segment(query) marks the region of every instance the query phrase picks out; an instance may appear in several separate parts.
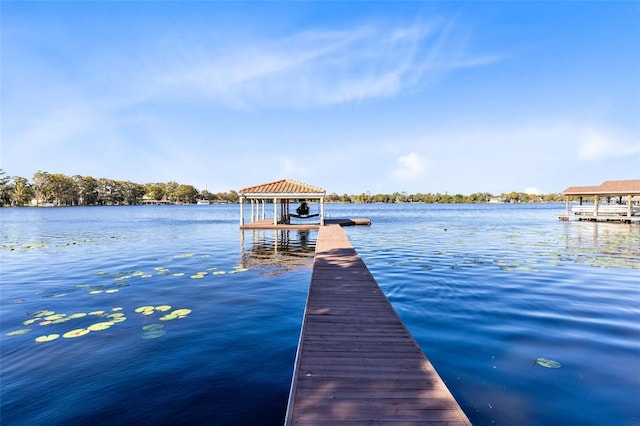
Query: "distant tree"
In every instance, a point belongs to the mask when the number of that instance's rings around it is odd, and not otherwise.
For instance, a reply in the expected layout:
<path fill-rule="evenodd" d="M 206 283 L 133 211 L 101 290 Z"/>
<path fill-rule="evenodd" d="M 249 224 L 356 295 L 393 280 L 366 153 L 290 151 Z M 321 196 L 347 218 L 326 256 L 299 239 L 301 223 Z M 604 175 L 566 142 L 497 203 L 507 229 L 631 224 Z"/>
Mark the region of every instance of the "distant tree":
<path fill-rule="evenodd" d="M 34 175 L 32 180 L 33 184 L 33 188 L 35 193 L 36 201 L 37 205 L 44 202 L 49 202 L 53 201 L 53 196 L 51 187 L 50 176 L 48 172 L 38 170 Z"/>
<path fill-rule="evenodd" d="M 211 201 L 214 201 L 215 199 L 215 194 L 213 194 L 206 189 L 204 190 L 202 190 L 199 195 L 200 199 Z"/>
<path fill-rule="evenodd" d="M 10 205 L 13 197 L 14 188 L 11 177 L 7 175 L 4 170 L 0 169 L 0 206 Z"/>
<path fill-rule="evenodd" d="M 57 206 L 65 206 L 77 204 L 78 196 L 78 192 L 75 183 L 73 179 L 63 174 L 56 173 L 56 174 L 49 174 L 50 189 L 52 198 Z"/>
<path fill-rule="evenodd" d="M 227 195 L 226 197 L 226 201 L 230 203 L 238 203 L 239 201 L 239 197 L 238 193 L 234 190 L 230 190 Z"/>
<path fill-rule="evenodd" d="M 557 201 L 561 200 L 561 195 L 556 193 L 552 193 L 550 194 L 546 194 L 542 196 L 542 201 L 545 202 L 559 202 Z"/>
<path fill-rule="evenodd" d="M 125 204 L 131 205 L 135 205 L 140 203 L 146 192 L 145 186 L 141 184 L 130 182 L 132 181 L 126 181 L 118 183 L 122 192 L 122 199 Z"/>
<path fill-rule="evenodd" d="M 98 190 L 98 180 L 90 176 L 85 177 L 78 175 L 72 176 L 77 188 L 79 197 L 78 204 L 87 206 L 88 205 L 94 205 L 98 204 L 99 193 Z"/>
<path fill-rule="evenodd" d="M 28 205 L 34 196 L 34 192 L 32 186 L 26 178 L 22 177 L 14 177 L 13 180 L 14 184 L 13 205 L 20 206 Z"/>
<path fill-rule="evenodd" d="M 145 186 L 146 195 L 148 195 L 152 200 L 161 201 L 166 194 L 165 191 L 165 185 L 161 183 L 146 183 Z"/>
<path fill-rule="evenodd" d="M 179 201 L 176 199 L 178 198 L 177 193 L 180 184 L 174 181 L 171 181 L 164 184 L 165 192 L 165 194 L 168 200 L 169 200 L 173 202 Z"/>
<path fill-rule="evenodd" d="M 191 204 L 196 202 L 196 197 L 198 196 L 198 192 L 196 188 L 191 185 L 179 185 L 174 192 L 173 201 L 180 203 Z"/>
<path fill-rule="evenodd" d="M 466 197 L 462 194 L 455 194 L 452 198 L 451 202 L 454 203 L 459 203 L 457 204 L 463 203 L 466 201 Z"/>
<path fill-rule="evenodd" d="M 340 200 L 340 196 L 338 196 L 335 192 L 329 194 L 325 197 L 325 201 L 328 202 L 339 202 Z"/>

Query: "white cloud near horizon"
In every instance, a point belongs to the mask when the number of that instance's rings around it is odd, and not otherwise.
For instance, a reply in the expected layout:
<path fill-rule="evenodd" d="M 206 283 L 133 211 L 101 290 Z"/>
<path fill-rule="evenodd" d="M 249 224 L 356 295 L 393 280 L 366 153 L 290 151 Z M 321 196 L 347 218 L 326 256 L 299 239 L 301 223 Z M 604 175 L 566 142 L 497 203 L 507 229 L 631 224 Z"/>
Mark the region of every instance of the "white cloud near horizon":
<path fill-rule="evenodd" d="M 427 166 L 425 159 L 419 154 L 415 152 L 412 152 L 404 156 L 397 158 L 398 166 L 393 173 L 393 176 L 398 179 L 404 181 L 413 181 L 423 176 Z"/>
<path fill-rule="evenodd" d="M 538 195 L 542 192 L 535 187 L 529 187 L 524 190 L 524 193 L 531 195 Z"/>
<path fill-rule="evenodd" d="M 599 132 L 590 129 L 585 137 L 586 141 L 580 145 L 577 155 L 579 160 L 586 161 L 598 160 L 603 158 L 636 155 L 640 155 L 640 142 L 632 143 L 619 140 L 615 141 Z"/>

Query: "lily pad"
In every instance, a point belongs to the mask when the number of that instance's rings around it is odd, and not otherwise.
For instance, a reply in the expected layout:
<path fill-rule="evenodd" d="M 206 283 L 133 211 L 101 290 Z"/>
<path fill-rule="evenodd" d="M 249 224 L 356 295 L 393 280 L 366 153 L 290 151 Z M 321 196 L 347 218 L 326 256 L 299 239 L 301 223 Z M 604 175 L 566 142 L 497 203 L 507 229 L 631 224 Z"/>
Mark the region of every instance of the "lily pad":
<path fill-rule="evenodd" d="M 87 314 L 85 313 L 76 313 L 69 316 L 67 317 L 70 319 L 74 319 L 81 318 L 87 316 Z"/>
<path fill-rule="evenodd" d="M 92 294 L 99 294 L 103 292 L 103 290 L 92 290 L 87 293 L 94 295 Z"/>
<path fill-rule="evenodd" d="M 178 316 L 185 316 L 191 313 L 192 312 L 191 309 L 179 309 L 173 311 L 172 314 Z"/>
<path fill-rule="evenodd" d="M 163 324 L 153 323 L 152 324 L 148 324 L 142 327 L 142 330 L 147 331 L 160 329 L 164 328 L 164 326 Z"/>
<path fill-rule="evenodd" d="M 34 318 L 27 320 L 23 322 L 23 325 L 27 326 L 30 325 L 39 320 L 39 318 Z"/>
<path fill-rule="evenodd" d="M 90 331 L 98 331 L 105 330 L 109 328 L 115 324 L 114 322 L 110 321 L 106 322 L 101 322 L 93 324 L 86 328 Z"/>
<path fill-rule="evenodd" d="M 60 335 L 58 334 L 50 334 L 48 335 L 43 335 L 36 338 L 35 339 L 36 342 L 46 342 L 57 339 Z"/>
<path fill-rule="evenodd" d="M 112 322 L 116 323 L 125 321 L 127 318 L 123 316 L 121 317 L 111 318 L 111 322 Z"/>
<path fill-rule="evenodd" d="M 95 311 L 89 312 L 89 315 L 101 316 L 105 314 L 105 311 L 101 310 L 97 311 Z"/>
<path fill-rule="evenodd" d="M 553 360 L 542 358 L 536 358 L 534 366 L 535 364 L 548 368 L 560 368 L 561 366 L 562 365 L 558 362 Z"/>
<path fill-rule="evenodd" d="M 89 333 L 90 331 L 85 328 L 82 328 L 78 329 L 72 330 L 64 334 L 63 335 L 64 338 L 74 338 L 82 336 Z"/>
<path fill-rule="evenodd" d="M 169 305 L 163 305 L 155 307 L 155 310 L 158 311 L 162 312 L 167 311 L 171 309 L 171 306 Z"/>
<path fill-rule="evenodd" d="M 166 334 L 165 330 L 159 329 L 155 329 L 153 330 L 145 331 L 142 335 L 143 340 L 144 339 L 152 339 L 160 337 Z"/>
<path fill-rule="evenodd" d="M 141 313 L 145 311 L 152 311 L 154 310 L 154 306 L 142 306 L 135 309 L 136 314 L 137 313 Z"/>
<path fill-rule="evenodd" d="M 52 321 L 60 319 L 66 316 L 65 314 L 53 314 L 55 315 L 51 315 L 44 318 L 47 321 Z"/>
<path fill-rule="evenodd" d="M 116 312 L 121 311 L 124 309 L 121 307 L 115 307 L 111 309 L 113 310 L 112 311 Z"/>
<path fill-rule="evenodd" d="M 184 276 L 185 274 L 181 272 L 180 273 L 176 273 L 170 274 L 175 277 Z"/>
<path fill-rule="evenodd" d="M 6 336 L 12 336 L 23 335 L 28 333 L 32 330 L 30 329 L 21 329 L 6 333 Z"/>
<path fill-rule="evenodd" d="M 118 289 L 109 289 L 104 292 L 110 294 L 115 293 L 119 291 Z"/>
<path fill-rule="evenodd" d="M 162 321 L 165 321 L 177 319 L 178 317 L 177 315 L 173 314 L 167 314 L 162 317 L 158 318 Z"/>

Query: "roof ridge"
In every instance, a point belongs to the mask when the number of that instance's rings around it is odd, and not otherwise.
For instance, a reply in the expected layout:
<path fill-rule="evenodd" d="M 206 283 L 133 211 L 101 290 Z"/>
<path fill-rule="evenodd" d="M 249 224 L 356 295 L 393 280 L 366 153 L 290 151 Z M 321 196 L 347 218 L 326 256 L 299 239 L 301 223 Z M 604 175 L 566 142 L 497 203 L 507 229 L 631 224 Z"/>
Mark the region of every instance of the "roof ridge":
<path fill-rule="evenodd" d="M 287 194 L 296 193 L 304 194 L 307 193 L 326 193 L 326 191 L 322 188 L 295 180 L 291 179 L 282 179 L 240 189 L 238 193 L 242 194 L 247 193 L 273 194 L 284 193 L 289 193 Z"/>

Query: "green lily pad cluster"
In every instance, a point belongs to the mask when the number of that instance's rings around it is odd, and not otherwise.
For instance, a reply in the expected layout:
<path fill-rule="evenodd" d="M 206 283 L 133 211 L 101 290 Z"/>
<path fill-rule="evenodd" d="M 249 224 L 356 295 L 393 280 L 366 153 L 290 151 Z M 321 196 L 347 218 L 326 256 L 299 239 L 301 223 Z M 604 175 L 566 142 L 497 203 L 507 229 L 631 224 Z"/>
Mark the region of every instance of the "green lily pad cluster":
<path fill-rule="evenodd" d="M 99 238 L 88 236 L 78 237 L 67 241 L 51 240 L 48 243 L 38 240 L 29 241 L 19 240 L 10 241 L 0 246 L 0 249 L 11 251 L 22 251 L 43 250 L 47 250 L 51 248 L 61 249 L 65 249 L 73 247 L 79 247 L 88 244 L 94 244 L 103 243 L 107 241 L 113 241 L 122 238 L 115 236 L 101 237 Z"/>
<path fill-rule="evenodd" d="M 167 321 L 182 318 L 184 318 L 192 312 L 191 309 L 185 309 L 185 308 L 173 310 L 172 312 L 166 313 L 173 308 L 169 305 L 161 305 L 159 306 L 142 306 L 135 309 L 135 312 L 146 316 L 150 316 L 154 314 L 159 312 L 164 314 L 158 319 L 161 321 Z"/>
<path fill-rule="evenodd" d="M 160 321 L 168 321 L 185 318 L 192 312 L 191 309 L 181 308 L 183 309 L 174 309 L 172 312 L 172 307 L 169 305 L 161 305 L 157 306 L 147 305 L 145 306 L 141 306 L 135 309 L 135 312 L 149 318 L 155 314 L 160 315 L 157 319 Z M 159 323 L 153 323 L 142 326 L 143 333 L 141 338 L 146 339 L 154 339 L 162 336 L 167 333 L 163 329 L 165 324 Z"/>
<path fill-rule="evenodd" d="M 82 336 L 92 332 L 102 331 L 114 325 L 127 319 L 124 313 L 120 312 L 122 307 L 114 307 L 109 312 L 102 310 L 85 313 L 86 312 L 79 312 L 71 314 L 61 313 L 57 313 L 51 310 L 43 310 L 28 312 L 27 315 L 31 317 L 21 323 L 25 326 L 32 326 L 45 327 L 53 325 L 58 325 L 83 318 L 94 317 L 102 318 L 103 320 L 84 327 L 68 330 L 62 333 L 62 338 L 74 338 Z M 61 335 L 60 333 L 51 333 L 41 335 L 35 338 L 35 341 L 39 343 L 46 342 L 58 339 Z M 7 336 L 15 336 L 27 334 L 32 331 L 32 328 L 22 328 L 6 333 Z"/>
<path fill-rule="evenodd" d="M 533 260 L 523 261 L 525 260 L 498 260 L 495 262 L 503 271 L 523 271 L 536 272 L 540 272 L 540 270 L 527 265 L 527 264 L 531 264 L 531 265 L 537 262 Z"/>
<path fill-rule="evenodd" d="M 36 326 L 41 327 L 63 324 L 73 320 L 84 318 L 87 324 L 86 319 L 95 317 L 100 319 L 82 327 L 78 327 L 40 335 L 33 340 L 38 343 L 50 342 L 59 338 L 71 339 L 106 330 L 118 323 L 127 320 L 122 307 L 113 307 L 110 311 L 100 310 L 89 312 L 79 312 L 71 314 L 57 313 L 52 310 L 41 310 L 28 313 L 29 318 L 21 324 L 28 327 Z M 135 312 L 148 318 L 156 314 L 160 316 L 155 319 L 163 322 L 186 318 L 193 310 L 185 308 L 174 309 L 169 305 L 161 305 L 155 306 L 148 305 L 135 308 Z M 154 323 L 143 325 L 142 339 L 152 339 L 160 337 L 166 334 L 163 323 Z M 6 333 L 6 336 L 19 336 L 32 332 L 34 328 L 20 328 Z"/>
<path fill-rule="evenodd" d="M 190 276 L 190 278 L 195 279 L 199 279 L 203 278 L 210 273 L 211 275 L 215 275 L 234 274 L 248 271 L 248 269 L 238 265 L 236 266 L 230 271 L 217 270 L 215 267 L 207 268 L 207 271 L 202 271 L 197 273 Z"/>

